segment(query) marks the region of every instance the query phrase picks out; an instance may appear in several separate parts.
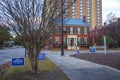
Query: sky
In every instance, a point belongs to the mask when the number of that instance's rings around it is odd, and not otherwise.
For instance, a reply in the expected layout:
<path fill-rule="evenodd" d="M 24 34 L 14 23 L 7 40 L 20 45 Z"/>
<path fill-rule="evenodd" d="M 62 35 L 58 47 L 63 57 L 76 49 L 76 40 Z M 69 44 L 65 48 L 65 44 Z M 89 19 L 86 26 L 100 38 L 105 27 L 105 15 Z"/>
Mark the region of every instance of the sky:
<path fill-rule="evenodd" d="M 103 23 L 106 21 L 107 17 L 106 18 L 107 14 L 108 14 L 112 12 L 114 14 L 115 12 L 116 16 L 116 17 L 120 17 L 120 0 L 102 0 L 102 6 L 103 12 L 102 10 Z"/>

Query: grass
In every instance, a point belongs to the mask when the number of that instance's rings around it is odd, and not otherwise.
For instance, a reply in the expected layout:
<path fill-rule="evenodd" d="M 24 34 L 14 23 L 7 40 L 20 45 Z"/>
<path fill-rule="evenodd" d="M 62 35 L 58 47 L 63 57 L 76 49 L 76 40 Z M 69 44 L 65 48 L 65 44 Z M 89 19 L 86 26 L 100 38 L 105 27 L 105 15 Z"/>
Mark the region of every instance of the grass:
<path fill-rule="evenodd" d="M 25 60 L 25 64 L 24 66 L 16 67 L 12 67 L 14 66 L 9 67 L 5 70 L 3 74 L 0 78 L 0 80 L 69 80 L 63 72 L 52 62 L 47 58 L 44 60 L 39 61 L 38 65 L 39 63 L 39 72 L 41 72 L 37 74 L 33 74 L 29 71 L 31 71 L 31 69 L 30 63 L 27 57 Z M 55 79 L 55 77 L 58 78 L 60 79 Z"/>

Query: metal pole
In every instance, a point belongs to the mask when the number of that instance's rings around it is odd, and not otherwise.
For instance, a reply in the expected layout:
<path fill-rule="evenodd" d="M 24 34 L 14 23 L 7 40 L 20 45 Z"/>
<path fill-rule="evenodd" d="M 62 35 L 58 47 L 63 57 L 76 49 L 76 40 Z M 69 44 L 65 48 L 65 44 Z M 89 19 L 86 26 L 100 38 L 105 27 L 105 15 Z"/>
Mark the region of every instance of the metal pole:
<path fill-rule="evenodd" d="M 106 54 L 107 53 L 107 49 L 106 40 L 106 36 L 107 35 L 103 36 L 104 40 L 104 53 Z"/>
<path fill-rule="evenodd" d="M 104 49 L 106 55 L 107 53 L 107 36 L 106 25 L 105 26 L 105 34 L 104 39 L 104 43 L 105 51 Z"/>
<path fill-rule="evenodd" d="M 61 0 L 61 4 L 62 10 L 61 8 L 62 14 L 61 13 L 62 17 L 61 24 L 62 22 L 61 31 L 61 56 L 65 55 L 64 54 L 64 47 L 63 36 L 64 36 L 63 29 L 63 0 Z"/>

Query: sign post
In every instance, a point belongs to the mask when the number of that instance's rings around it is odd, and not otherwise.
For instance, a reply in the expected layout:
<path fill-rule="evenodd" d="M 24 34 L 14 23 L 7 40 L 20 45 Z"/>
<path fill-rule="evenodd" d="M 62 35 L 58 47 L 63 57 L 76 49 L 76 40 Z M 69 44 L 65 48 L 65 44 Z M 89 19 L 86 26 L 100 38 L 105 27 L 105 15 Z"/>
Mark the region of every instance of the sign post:
<path fill-rule="evenodd" d="M 23 66 L 24 64 L 24 58 L 12 58 L 12 66 Z"/>
<path fill-rule="evenodd" d="M 104 53 L 107 54 L 107 49 L 106 40 L 106 36 L 103 36 L 104 40 Z"/>

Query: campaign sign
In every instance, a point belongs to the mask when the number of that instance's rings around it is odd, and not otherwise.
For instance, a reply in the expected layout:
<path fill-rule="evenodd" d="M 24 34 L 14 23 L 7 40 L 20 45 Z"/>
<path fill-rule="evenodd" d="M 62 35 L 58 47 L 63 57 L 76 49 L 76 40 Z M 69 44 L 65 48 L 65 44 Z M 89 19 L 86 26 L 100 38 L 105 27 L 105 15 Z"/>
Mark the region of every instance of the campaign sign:
<path fill-rule="evenodd" d="M 91 47 L 90 50 L 90 52 L 96 52 L 96 49 L 93 47 Z"/>
<path fill-rule="evenodd" d="M 38 60 L 45 60 L 45 53 L 44 52 L 40 53 L 40 54 L 38 58 Z"/>
<path fill-rule="evenodd" d="M 24 58 L 12 58 L 12 66 L 23 66 L 24 64 Z"/>
<path fill-rule="evenodd" d="M 77 54 L 81 53 L 80 52 L 80 50 L 77 50 Z"/>

